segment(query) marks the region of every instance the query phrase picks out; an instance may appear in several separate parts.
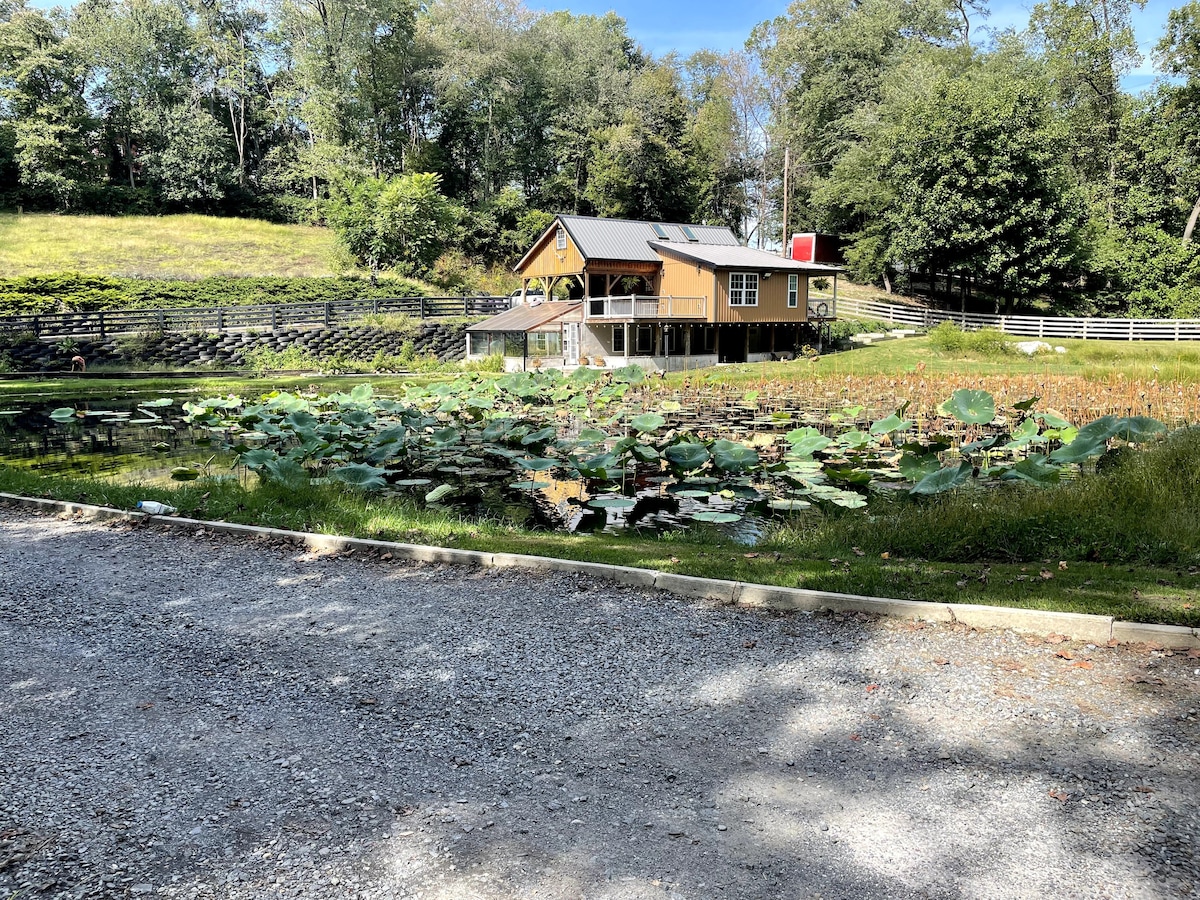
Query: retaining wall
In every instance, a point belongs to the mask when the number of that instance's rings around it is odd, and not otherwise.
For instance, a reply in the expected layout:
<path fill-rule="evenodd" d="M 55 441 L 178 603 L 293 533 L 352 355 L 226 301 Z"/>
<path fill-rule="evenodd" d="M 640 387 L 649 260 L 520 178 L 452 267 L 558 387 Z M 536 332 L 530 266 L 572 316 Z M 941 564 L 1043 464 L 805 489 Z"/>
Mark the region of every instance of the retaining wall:
<path fill-rule="evenodd" d="M 329 326 L 296 326 L 272 332 L 249 330 L 216 334 L 152 333 L 120 335 L 104 339 L 80 338 L 65 342 L 61 339 L 38 339 L 30 335 L 0 337 L 0 367 L 22 372 L 48 372 L 69 369 L 71 356 L 81 355 L 90 367 L 99 364 L 161 364 L 187 366 L 208 364 L 217 367 L 240 366 L 247 351 L 262 347 L 278 351 L 296 347 L 319 358 L 336 356 L 369 359 L 379 351 L 389 354 L 399 354 L 406 343 L 411 342 L 418 354 L 434 354 L 442 361 L 462 360 L 465 354 L 464 322 L 449 323 L 425 321 L 415 326 L 412 335 L 366 326 L 337 325 Z"/>

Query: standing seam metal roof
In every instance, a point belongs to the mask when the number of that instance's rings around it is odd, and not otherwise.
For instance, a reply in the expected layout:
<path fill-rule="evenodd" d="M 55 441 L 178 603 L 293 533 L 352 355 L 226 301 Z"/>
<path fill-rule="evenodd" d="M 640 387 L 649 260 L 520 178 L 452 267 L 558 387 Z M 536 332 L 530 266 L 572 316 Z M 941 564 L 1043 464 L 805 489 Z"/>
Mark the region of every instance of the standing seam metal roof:
<path fill-rule="evenodd" d="M 659 251 L 703 263 L 716 268 L 737 268 L 783 270 L 838 273 L 843 270 L 838 267 L 804 262 L 778 256 L 763 250 L 741 246 L 701 246 L 694 243 L 687 246 L 655 241 L 650 242 L 648 246 Z"/>
<path fill-rule="evenodd" d="M 653 229 L 653 225 L 658 224 L 668 233 L 671 242 L 677 242 L 683 246 L 711 245 L 734 247 L 738 246 L 737 238 L 729 228 L 721 226 L 688 225 L 699 240 L 695 242 L 689 241 L 683 231 L 684 225 L 566 215 L 559 215 L 559 219 L 585 259 L 635 260 L 660 263 L 660 258 L 650 246 L 652 242 L 663 242 Z"/>
<path fill-rule="evenodd" d="M 551 301 L 538 304 L 520 305 L 479 323 L 469 326 L 466 330 L 470 332 L 508 331 L 515 332 L 529 331 L 547 323 L 573 310 L 579 309 L 581 305 L 579 301 Z"/>

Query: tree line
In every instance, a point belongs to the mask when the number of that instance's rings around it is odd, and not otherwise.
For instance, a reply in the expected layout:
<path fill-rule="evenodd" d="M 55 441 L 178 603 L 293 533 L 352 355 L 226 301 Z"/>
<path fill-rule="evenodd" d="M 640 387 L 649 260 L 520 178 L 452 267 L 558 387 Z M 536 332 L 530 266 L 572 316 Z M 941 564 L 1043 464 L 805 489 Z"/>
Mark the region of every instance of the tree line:
<path fill-rule="evenodd" d="M 1023 28 L 988 32 L 986 0 L 795 0 L 784 15 L 756 27 L 741 50 L 655 57 L 640 47 L 620 17 L 533 12 L 514 0 L 87 0 L 69 9 L 39 10 L 20 0 L 0 0 L 0 204 L 35 209 L 116 213 L 187 210 L 335 224 L 360 262 L 446 279 L 475 263 L 511 266 L 556 212 L 726 224 L 753 246 L 777 246 L 784 233 L 813 230 L 842 235 L 852 275 L 891 291 L 923 286 L 949 303 L 1010 309 L 1033 302 L 1059 310 L 1200 316 L 1200 259 L 1192 239 L 1200 206 L 1200 1 L 1173 9 L 1153 57 L 1168 77 L 1140 95 L 1122 90 L 1121 78 L 1142 62 L 1129 19 L 1144 0 L 1042 0 Z"/>

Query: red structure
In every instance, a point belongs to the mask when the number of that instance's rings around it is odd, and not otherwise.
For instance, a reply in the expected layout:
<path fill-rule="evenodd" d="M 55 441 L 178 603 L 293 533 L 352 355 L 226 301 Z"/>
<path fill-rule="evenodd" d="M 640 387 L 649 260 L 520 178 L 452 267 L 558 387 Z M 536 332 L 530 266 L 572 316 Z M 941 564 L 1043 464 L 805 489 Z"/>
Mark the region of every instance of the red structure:
<path fill-rule="evenodd" d="M 844 256 L 842 250 L 842 240 L 836 236 L 814 233 L 801 233 L 792 235 L 789 257 L 796 261 L 840 266 L 844 264 Z"/>

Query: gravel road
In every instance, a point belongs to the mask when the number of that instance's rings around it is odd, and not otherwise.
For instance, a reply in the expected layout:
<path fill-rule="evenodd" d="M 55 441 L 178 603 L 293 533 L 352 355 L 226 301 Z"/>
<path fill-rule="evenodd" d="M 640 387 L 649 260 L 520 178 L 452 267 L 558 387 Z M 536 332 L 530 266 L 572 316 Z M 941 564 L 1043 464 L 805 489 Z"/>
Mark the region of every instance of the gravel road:
<path fill-rule="evenodd" d="M 1167 898 L 1200 896 L 1200 660 L 1182 653 L 1055 643 L 998 632 L 810 615 L 775 616 L 717 607 L 571 575 L 488 571 L 311 552 L 294 546 L 124 524 L 93 524 L 0 508 L 0 897 L 345 898 L 960 898 Z"/>

